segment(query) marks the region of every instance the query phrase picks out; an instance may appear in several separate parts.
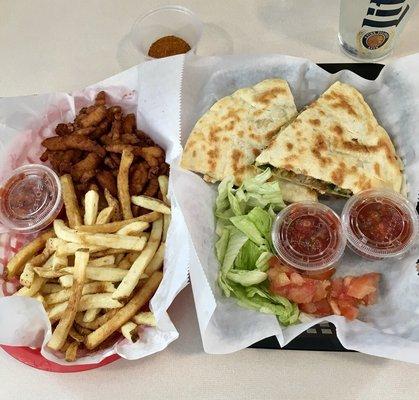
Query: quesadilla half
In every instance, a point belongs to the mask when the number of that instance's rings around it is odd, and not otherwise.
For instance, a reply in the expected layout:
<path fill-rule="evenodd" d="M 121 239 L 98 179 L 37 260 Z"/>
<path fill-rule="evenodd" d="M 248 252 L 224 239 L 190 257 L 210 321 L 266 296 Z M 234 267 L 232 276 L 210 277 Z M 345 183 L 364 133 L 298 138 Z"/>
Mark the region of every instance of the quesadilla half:
<path fill-rule="evenodd" d="M 240 185 L 245 178 L 254 176 L 258 173 L 253 161 L 277 134 L 281 127 L 288 123 L 297 113 L 293 97 L 287 82 L 281 79 L 269 79 L 261 82 L 252 87 L 240 89 L 230 95 L 219 100 L 198 120 L 189 137 L 184 150 L 181 162 L 181 166 L 186 169 L 203 174 L 206 181 L 213 182 L 220 181 L 226 177 L 233 177 L 236 185 Z M 316 200 L 316 193 L 308 188 L 295 185 L 287 185 L 287 191 L 283 191 L 284 200 L 289 202 L 294 201 L 293 192 L 298 193 L 298 199 L 302 198 Z"/>
<path fill-rule="evenodd" d="M 397 192 L 401 190 L 403 178 L 402 172 L 403 166 L 386 131 L 378 123 L 362 95 L 353 87 L 337 81 L 322 95 L 304 110 L 287 126 L 281 132 L 256 159 L 256 165 L 269 165 L 277 168 L 276 173 L 281 177 L 295 183 L 301 184 L 314 189 L 321 193 L 328 193 L 347 197 L 370 188 L 390 188 Z"/>

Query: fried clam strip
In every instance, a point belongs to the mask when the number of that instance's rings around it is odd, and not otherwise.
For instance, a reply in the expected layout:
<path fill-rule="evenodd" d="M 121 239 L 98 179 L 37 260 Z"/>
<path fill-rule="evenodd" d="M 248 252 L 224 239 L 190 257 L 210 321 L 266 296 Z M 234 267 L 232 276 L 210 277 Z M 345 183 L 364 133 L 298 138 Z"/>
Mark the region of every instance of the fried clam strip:
<path fill-rule="evenodd" d="M 79 225 L 82 225 L 82 219 L 79 208 L 77 198 L 72 180 L 71 175 L 67 174 L 60 177 L 61 186 L 62 190 L 62 195 L 68 221 L 69 221 L 69 227 L 73 228 Z"/>
<path fill-rule="evenodd" d="M 118 310 L 114 316 L 93 332 L 86 337 L 85 346 L 90 350 L 95 348 L 99 345 L 123 325 L 136 315 L 136 314 L 151 298 L 157 289 L 161 281 L 163 276 L 161 272 L 155 272 L 147 281 L 134 295 L 131 299 L 125 306 Z"/>
<path fill-rule="evenodd" d="M 93 152 L 97 154 L 101 157 L 105 157 L 106 153 L 105 149 L 94 141 L 84 136 L 80 135 L 69 135 L 67 136 L 61 136 L 51 137 L 43 140 L 42 145 L 48 149 L 52 151 L 74 149 L 78 149 L 84 151 Z"/>
<path fill-rule="evenodd" d="M 117 221 L 105 224 L 87 226 L 85 225 L 77 227 L 76 231 L 82 233 L 114 233 L 126 226 L 134 222 L 140 221 L 150 223 L 155 221 L 161 217 L 161 214 L 157 212 L 150 212 L 152 213 L 145 214 L 138 217 L 120 221 Z"/>
<path fill-rule="evenodd" d="M 125 299 L 129 297 L 137 285 L 141 276 L 152 259 L 156 252 L 159 246 L 162 234 L 163 222 L 162 217 L 160 219 L 154 222 L 152 228 L 150 236 L 146 246 L 135 261 L 122 281 L 116 290 L 112 295 L 114 299 Z"/>
<path fill-rule="evenodd" d="M 82 295 L 100 293 L 112 293 L 115 289 L 114 285 L 110 282 L 92 282 L 90 283 L 85 283 L 82 290 Z M 60 291 L 49 294 L 44 296 L 45 301 L 48 305 L 53 304 L 61 303 L 69 300 L 71 293 L 71 289 L 61 289 Z"/>
<path fill-rule="evenodd" d="M 35 239 L 31 242 L 26 245 L 13 256 L 8 263 L 6 267 L 9 279 L 13 277 L 21 274 L 26 263 L 45 247 L 47 240 L 51 238 L 56 234 L 51 230 L 42 234 Z"/>
<path fill-rule="evenodd" d="M 134 158 L 133 153 L 129 150 L 123 150 L 117 178 L 117 183 L 118 195 L 121 206 L 122 212 L 124 219 L 129 219 L 133 218 L 131 207 L 130 197 L 129 190 L 129 170 Z"/>
<path fill-rule="evenodd" d="M 66 306 L 61 319 L 56 327 L 47 346 L 54 350 L 60 350 L 66 341 L 69 332 L 72 326 L 79 306 L 85 279 L 85 274 L 89 258 L 89 254 L 87 250 L 80 250 L 75 253 L 75 264 L 73 277 L 74 281 L 71 291 L 70 298 Z"/>
<path fill-rule="evenodd" d="M 54 221 L 54 230 L 58 238 L 62 239 L 69 242 L 79 243 L 83 245 L 98 245 L 113 249 L 119 249 L 135 251 L 141 251 L 144 247 L 146 242 L 146 238 L 142 237 L 126 236 L 124 235 L 96 233 L 95 234 L 83 233 L 78 232 L 75 230 L 68 228 L 62 220 L 58 219 Z M 105 225 L 97 225 L 101 227 Z"/>
<path fill-rule="evenodd" d="M 111 293 L 98 293 L 96 294 L 90 294 L 82 296 L 78 304 L 77 310 L 78 312 L 85 311 L 91 309 L 95 309 L 100 308 L 107 309 L 120 308 L 124 305 L 122 303 L 116 300 L 111 298 Z M 51 321 L 55 321 L 62 318 L 69 303 L 71 299 L 67 302 L 59 303 L 55 305 L 50 309 L 48 313 L 48 317 Z"/>

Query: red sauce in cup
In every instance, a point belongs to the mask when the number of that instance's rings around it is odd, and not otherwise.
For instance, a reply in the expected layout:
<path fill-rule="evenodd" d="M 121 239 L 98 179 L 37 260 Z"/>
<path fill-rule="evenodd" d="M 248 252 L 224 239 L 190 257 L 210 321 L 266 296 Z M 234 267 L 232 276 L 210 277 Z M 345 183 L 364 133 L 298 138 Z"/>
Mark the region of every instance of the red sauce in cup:
<path fill-rule="evenodd" d="M 404 197 L 397 193 L 387 190 L 369 190 L 360 193 L 350 199 L 347 203 L 343 211 L 342 216 L 344 227 L 347 232 L 349 245 L 353 251 L 364 257 L 372 259 L 381 259 L 387 257 L 395 257 L 400 256 L 407 252 L 414 243 L 418 227 L 417 215 L 413 206 Z"/>
<path fill-rule="evenodd" d="M 332 209 L 322 204 L 313 202 L 303 202 L 299 203 L 295 203 L 287 207 L 279 213 L 273 225 L 272 234 L 273 243 L 278 255 L 283 261 L 292 266 L 301 270 L 310 271 L 317 271 L 331 268 L 339 259 L 342 255 L 346 244 L 346 239 L 339 218 Z"/>
<path fill-rule="evenodd" d="M 59 212 L 62 206 L 61 189 L 58 176 L 49 168 L 43 165 L 31 164 L 19 168 L 10 176 L 6 180 L 3 184 L 0 190 L 0 221 L 4 227 L 12 231 L 18 231 L 22 233 L 32 233 L 43 229 L 52 222 Z"/>

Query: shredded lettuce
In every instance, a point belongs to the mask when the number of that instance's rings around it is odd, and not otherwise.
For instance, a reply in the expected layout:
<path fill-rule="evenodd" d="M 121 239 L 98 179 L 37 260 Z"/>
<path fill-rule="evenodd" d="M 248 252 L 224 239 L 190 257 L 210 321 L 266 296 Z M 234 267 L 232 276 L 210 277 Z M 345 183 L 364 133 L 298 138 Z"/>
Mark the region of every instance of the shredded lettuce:
<path fill-rule="evenodd" d="M 280 323 L 287 325 L 294 323 L 298 320 L 299 312 L 297 305 L 284 298 L 271 294 L 268 289 L 266 272 L 269 267 L 268 261 L 273 255 L 273 248 L 271 238 L 271 228 L 276 213 L 285 207 L 278 183 L 268 181 L 272 176 L 271 170 L 267 167 L 262 173 L 253 178 L 246 179 L 239 188 L 234 188 L 232 179 L 225 179 L 219 184 L 218 195 L 215 205 L 215 215 L 217 219 L 216 232 L 219 237 L 215 245 L 216 254 L 221 266 L 218 277 L 218 284 L 226 296 L 235 298 L 239 305 L 260 312 L 275 315 Z"/>

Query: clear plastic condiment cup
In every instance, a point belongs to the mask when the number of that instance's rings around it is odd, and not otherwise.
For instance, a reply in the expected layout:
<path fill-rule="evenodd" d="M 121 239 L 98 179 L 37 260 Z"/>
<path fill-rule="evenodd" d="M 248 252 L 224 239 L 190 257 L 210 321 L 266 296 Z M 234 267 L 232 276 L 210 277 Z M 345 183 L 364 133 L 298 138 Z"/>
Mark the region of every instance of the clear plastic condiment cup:
<path fill-rule="evenodd" d="M 418 235 L 418 215 L 414 207 L 404 196 L 389 189 L 369 189 L 351 197 L 346 203 L 342 213 L 342 223 L 348 239 L 348 247 L 362 257 L 374 260 L 394 257 L 401 258 L 416 244 Z"/>
<path fill-rule="evenodd" d="M 279 258 L 287 264 L 308 274 L 313 273 L 322 272 L 334 267 L 342 256 L 346 245 L 346 237 L 341 224 L 339 216 L 330 208 L 320 203 L 307 201 L 291 204 L 281 211 L 277 216 L 272 227 L 272 238 L 273 244 Z"/>
<path fill-rule="evenodd" d="M 146 60 L 154 59 L 148 55 L 150 47 L 156 40 L 166 36 L 176 36 L 186 41 L 192 49 L 187 53 L 196 53 L 196 49 L 202 35 L 203 29 L 203 24 L 196 14 L 184 7 L 175 5 L 168 5 L 150 11 L 135 21 L 130 32 L 130 38 L 132 43 L 139 53 L 143 55 Z"/>
<path fill-rule="evenodd" d="M 60 211 L 62 207 L 61 188 L 59 178 L 55 172 L 47 166 L 36 164 L 30 164 L 18 168 L 3 180 L 0 189 L 0 232 L 7 232 L 11 231 L 25 234 L 29 234 L 37 232 L 45 228 L 53 221 Z"/>

